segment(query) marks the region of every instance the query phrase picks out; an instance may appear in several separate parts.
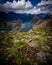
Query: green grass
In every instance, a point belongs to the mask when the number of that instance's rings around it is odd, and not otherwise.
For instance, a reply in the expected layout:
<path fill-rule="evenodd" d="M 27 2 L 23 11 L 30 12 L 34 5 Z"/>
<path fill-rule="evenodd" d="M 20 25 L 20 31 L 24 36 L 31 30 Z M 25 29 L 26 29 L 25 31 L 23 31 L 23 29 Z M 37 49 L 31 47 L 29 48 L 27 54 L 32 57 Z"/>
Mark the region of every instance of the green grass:
<path fill-rule="evenodd" d="M 18 32 L 14 33 L 14 32 L 6 35 L 6 36 L 3 35 L 2 37 L 0 34 L 0 42 L 1 40 L 0 45 L 0 54 L 1 52 L 0 56 L 0 60 L 2 63 L 6 63 L 4 64 L 7 65 L 7 62 L 10 63 L 8 65 L 35 65 L 32 63 L 37 63 L 37 65 L 41 64 L 40 65 L 42 64 L 43 65 L 45 64 L 43 61 L 43 63 L 39 61 L 41 60 L 37 59 L 37 53 L 41 51 L 41 49 L 43 53 L 44 51 L 42 48 L 42 46 L 46 46 L 46 45 L 51 47 L 52 43 L 51 45 L 52 41 L 52 37 L 50 38 L 47 37 L 52 35 L 50 35 L 52 32 L 52 31 L 50 32 L 49 30 L 42 28 L 44 29 L 38 28 L 40 29 L 32 30 L 32 32 L 28 33 Z M 32 41 L 37 43 L 39 46 L 38 48 L 34 48 L 33 46 L 33 48 L 29 46 L 28 47 L 28 43 L 30 43 L 30 42 L 26 42 L 30 40 L 31 38 L 31 43 L 32 42 Z M 47 49 L 46 53 L 50 53 L 51 55 L 52 51 L 50 50 L 48 51 Z M 31 59 L 32 60 L 27 60 L 27 59 Z M 36 38 L 36 36 L 37 36 L 37 37 Z M 32 55 L 32 56 L 31 57 L 31 55 Z M 42 57 L 42 59 L 43 59 L 43 58 Z"/>

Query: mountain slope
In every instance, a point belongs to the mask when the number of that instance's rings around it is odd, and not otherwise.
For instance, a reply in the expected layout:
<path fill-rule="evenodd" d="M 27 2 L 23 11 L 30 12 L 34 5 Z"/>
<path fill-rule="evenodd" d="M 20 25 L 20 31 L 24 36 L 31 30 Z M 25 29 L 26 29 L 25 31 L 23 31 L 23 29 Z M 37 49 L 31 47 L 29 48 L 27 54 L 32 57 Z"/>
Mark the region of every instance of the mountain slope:
<path fill-rule="evenodd" d="M 17 30 L 18 31 L 23 25 L 22 24 L 24 23 L 23 20 L 19 19 L 17 20 L 11 20 L 13 21 L 9 20 L 11 21 L 0 22 L 0 31 L 7 31 L 8 32 L 13 30 Z"/>
<path fill-rule="evenodd" d="M 24 22 L 29 21 L 33 18 L 34 15 L 28 14 L 17 14 L 12 12 L 8 13 L 0 12 L 0 22 L 2 21 L 6 21 L 10 20 L 8 21 L 12 20 L 16 20 L 20 19 L 24 21 Z"/>
<path fill-rule="evenodd" d="M 46 20 L 45 20 L 41 23 L 38 25 L 36 25 L 36 29 L 39 28 L 44 28 L 50 30 L 52 30 L 52 19 L 48 19 Z"/>

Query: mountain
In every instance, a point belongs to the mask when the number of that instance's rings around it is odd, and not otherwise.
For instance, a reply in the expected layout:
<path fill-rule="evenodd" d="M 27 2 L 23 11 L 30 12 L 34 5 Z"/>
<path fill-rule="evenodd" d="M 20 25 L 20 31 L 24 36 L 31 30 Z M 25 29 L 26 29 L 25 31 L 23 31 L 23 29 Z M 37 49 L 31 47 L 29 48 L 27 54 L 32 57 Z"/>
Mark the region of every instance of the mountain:
<path fill-rule="evenodd" d="M 39 28 L 45 29 L 51 31 L 52 29 L 52 19 L 46 19 L 48 20 L 43 20 L 40 24 L 36 25 L 33 26 L 33 29 L 41 29 Z"/>
<path fill-rule="evenodd" d="M 24 22 L 22 21 L 24 20 L 19 19 L 17 20 L 12 20 L 1 22 L 0 23 L 0 31 L 7 31 L 8 32 L 13 30 L 17 30 L 17 32 L 20 28 L 21 30 L 21 26 L 22 27 Z"/>
<path fill-rule="evenodd" d="M 33 28 L 31 27 L 35 28 L 39 26 L 37 25 L 39 25 L 45 21 L 45 20 L 52 19 L 52 4 L 51 3 L 52 1 L 46 1 L 44 0 L 40 2 L 35 6 L 34 7 L 34 8 L 27 12 L 30 12 L 28 13 L 23 13 L 19 14 L 21 13 L 17 13 L 11 12 L 11 11 L 7 13 L 1 12 L 0 13 L 0 29 L 1 29 L 5 28 L 3 29 L 13 30 L 16 29 L 14 30 L 19 30 L 20 28 L 20 32 L 22 29 L 23 33 L 25 31 L 26 32 L 30 30 L 31 29 Z"/>
<path fill-rule="evenodd" d="M 29 21 L 33 18 L 34 15 L 28 14 L 17 14 L 12 12 L 8 13 L 0 12 L 0 22 L 2 21 L 6 21 L 10 20 L 8 21 L 12 20 L 16 20 L 20 19 L 24 21 L 24 22 Z"/>
<path fill-rule="evenodd" d="M 35 6 L 32 9 L 29 10 L 27 10 L 27 12 L 26 12 L 26 9 L 25 10 L 18 10 L 18 9 L 15 9 L 15 7 L 13 7 L 13 9 L 7 6 L 6 6 L 3 3 L 2 6 L 0 6 L 0 9 L 1 11 L 0 11 L 0 21 L 15 20 L 19 19 L 19 18 L 22 19 L 24 22 L 31 21 L 34 16 L 37 16 L 37 15 L 40 16 L 41 15 L 41 17 L 43 17 L 43 18 L 48 18 L 48 16 L 47 15 L 49 15 L 50 16 L 51 15 L 52 18 L 52 1 L 51 0 L 42 0 Z M 18 2 L 14 1 L 11 4 L 18 3 Z M 14 11 L 17 11 L 17 12 L 19 11 L 19 13 L 14 13 Z M 10 2 L 7 1 L 7 4 L 10 6 L 9 4 Z M 25 13 L 20 13 L 20 11 L 22 12 L 25 12 Z M 4 11 L 5 8 L 6 12 Z M 7 13 L 8 10 L 9 12 Z M 24 2 L 27 3 L 24 1 L 23 4 Z M 10 9 L 10 12 L 9 9 Z M 9 8 L 7 9 L 7 8 Z M 20 1 L 21 2 L 21 1 Z M 6 3 L 5 3 L 6 4 Z M 1 5 L 1 4 L 0 4 Z M 19 4 L 20 5 L 20 4 Z M 3 9 L 2 8 L 3 8 Z M 2 9 L 2 10 L 1 10 Z M 11 10 L 12 9 L 12 10 Z M 13 9 L 14 9 L 14 10 Z"/>
<path fill-rule="evenodd" d="M 48 14 L 38 14 L 34 15 L 28 14 L 29 15 L 25 14 L 16 14 L 11 12 L 7 14 L 5 13 L 0 13 L 1 14 L 0 18 L 1 16 L 0 21 L 0 31 L 1 29 L 9 31 L 15 30 L 14 29 L 18 31 L 20 28 L 20 31 L 22 31 L 25 32 L 23 31 L 27 32 L 28 31 L 37 25 L 38 25 L 44 21 L 48 19 L 51 19 L 52 17 L 52 15 Z"/>
<path fill-rule="evenodd" d="M 52 19 L 52 15 L 48 14 L 38 14 L 34 16 L 31 21 L 32 25 L 37 25 L 48 19 Z"/>

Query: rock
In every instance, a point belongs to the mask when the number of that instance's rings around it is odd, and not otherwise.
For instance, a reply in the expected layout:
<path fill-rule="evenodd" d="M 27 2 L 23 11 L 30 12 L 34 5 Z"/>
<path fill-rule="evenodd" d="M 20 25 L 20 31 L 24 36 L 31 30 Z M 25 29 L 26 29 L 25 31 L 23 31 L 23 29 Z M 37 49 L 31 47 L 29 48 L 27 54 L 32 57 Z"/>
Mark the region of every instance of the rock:
<path fill-rule="evenodd" d="M 34 42 L 31 42 L 27 44 L 31 47 L 32 47 L 36 48 L 40 46 L 38 44 Z"/>
<path fill-rule="evenodd" d="M 41 51 L 37 53 L 37 59 L 38 59 L 42 62 L 46 62 L 46 56 L 45 58 L 46 54 L 46 53 Z"/>

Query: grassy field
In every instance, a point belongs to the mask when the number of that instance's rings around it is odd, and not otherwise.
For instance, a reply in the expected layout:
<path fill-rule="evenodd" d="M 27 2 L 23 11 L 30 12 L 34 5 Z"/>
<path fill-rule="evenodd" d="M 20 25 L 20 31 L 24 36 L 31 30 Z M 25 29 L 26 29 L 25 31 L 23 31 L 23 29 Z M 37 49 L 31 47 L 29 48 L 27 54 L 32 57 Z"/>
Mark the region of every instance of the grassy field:
<path fill-rule="evenodd" d="M 25 32 L 17 32 L 17 31 L 10 33 L 6 34 L 4 33 L 0 33 L 0 64 L 3 65 L 51 65 L 52 63 L 52 31 L 50 30 L 48 30 L 44 28 L 37 28 L 39 29 L 28 31 L 30 32 L 23 33 Z"/>

